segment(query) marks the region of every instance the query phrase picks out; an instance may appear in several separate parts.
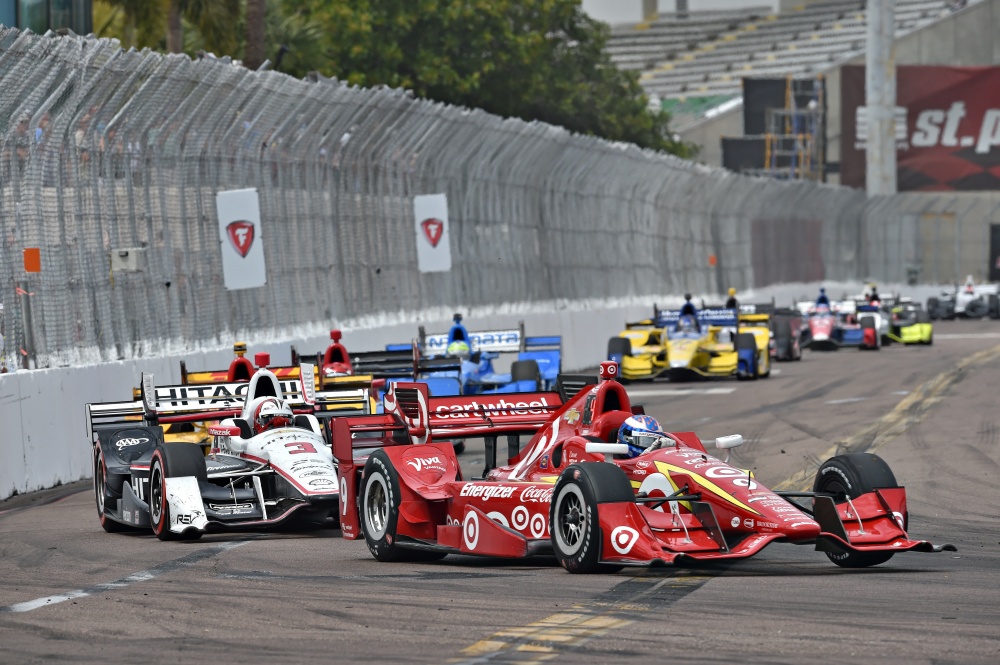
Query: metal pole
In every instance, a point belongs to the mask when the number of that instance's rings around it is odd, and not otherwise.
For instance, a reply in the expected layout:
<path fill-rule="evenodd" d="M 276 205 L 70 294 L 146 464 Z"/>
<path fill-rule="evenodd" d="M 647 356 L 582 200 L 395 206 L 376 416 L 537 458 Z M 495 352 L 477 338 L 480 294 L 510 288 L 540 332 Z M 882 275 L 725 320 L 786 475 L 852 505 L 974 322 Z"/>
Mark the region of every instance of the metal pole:
<path fill-rule="evenodd" d="M 866 100 L 868 127 L 868 137 L 866 151 L 866 183 L 868 196 L 891 195 L 897 192 L 894 109 L 896 100 L 896 78 L 894 52 L 894 10 L 895 0 L 868 0 L 867 9 Z"/>

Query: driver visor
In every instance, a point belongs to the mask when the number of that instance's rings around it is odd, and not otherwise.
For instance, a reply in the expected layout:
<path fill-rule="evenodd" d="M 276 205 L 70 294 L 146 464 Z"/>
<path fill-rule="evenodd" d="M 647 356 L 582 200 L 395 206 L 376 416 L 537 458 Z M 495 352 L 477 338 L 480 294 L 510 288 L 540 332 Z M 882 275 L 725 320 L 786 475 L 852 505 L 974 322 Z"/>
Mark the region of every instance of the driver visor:
<path fill-rule="evenodd" d="M 662 434 L 646 433 L 632 433 L 632 446 L 643 450 L 647 449 L 663 436 Z"/>

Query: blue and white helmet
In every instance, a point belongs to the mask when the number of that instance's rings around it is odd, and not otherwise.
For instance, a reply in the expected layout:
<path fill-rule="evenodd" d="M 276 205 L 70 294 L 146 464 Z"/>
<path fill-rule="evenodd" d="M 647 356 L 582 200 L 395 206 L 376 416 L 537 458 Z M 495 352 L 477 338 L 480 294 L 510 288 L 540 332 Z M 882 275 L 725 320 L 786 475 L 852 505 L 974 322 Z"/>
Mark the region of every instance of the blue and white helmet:
<path fill-rule="evenodd" d="M 656 419 L 646 415 L 632 415 L 622 424 L 619 430 L 617 442 L 629 446 L 629 457 L 635 457 L 643 453 L 655 442 L 666 434 Z"/>

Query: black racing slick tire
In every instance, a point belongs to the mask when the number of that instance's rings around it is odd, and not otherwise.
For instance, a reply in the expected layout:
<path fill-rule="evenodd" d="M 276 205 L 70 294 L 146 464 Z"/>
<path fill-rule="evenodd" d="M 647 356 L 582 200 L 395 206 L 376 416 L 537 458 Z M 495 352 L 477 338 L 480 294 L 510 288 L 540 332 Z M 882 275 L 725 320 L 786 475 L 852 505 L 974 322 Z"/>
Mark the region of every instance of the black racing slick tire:
<path fill-rule="evenodd" d="M 103 529 L 109 533 L 118 533 L 130 530 L 127 526 L 108 517 L 106 513 L 106 508 L 108 500 L 117 500 L 109 490 L 107 482 L 107 471 L 100 445 L 94 445 L 94 485 L 95 497 L 99 521 Z"/>
<path fill-rule="evenodd" d="M 614 337 L 609 340 L 608 345 L 607 358 L 610 359 L 614 356 L 630 356 L 632 352 L 631 347 L 631 342 L 628 338 L 620 337 Z"/>
<path fill-rule="evenodd" d="M 982 298 L 977 298 L 967 303 L 965 310 L 965 315 L 970 318 L 982 318 L 988 314 L 988 307 Z"/>
<path fill-rule="evenodd" d="M 561 473 L 553 491 L 549 514 L 550 536 L 554 552 L 561 565 L 570 573 L 607 573 L 619 571 L 623 566 L 600 563 L 603 538 L 598 516 L 598 503 L 634 502 L 634 495 L 628 477 L 619 467 L 613 464 L 597 462 L 583 462 L 570 466 Z"/>
<path fill-rule="evenodd" d="M 512 382 L 525 381 L 536 381 L 536 390 L 541 390 L 541 375 L 539 367 L 535 360 L 526 360 L 522 361 L 516 361 L 511 364 L 511 376 Z"/>
<path fill-rule="evenodd" d="M 741 350 L 752 350 L 753 366 L 748 374 L 742 373 L 737 369 L 737 380 L 756 380 L 759 376 L 759 371 L 756 338 L 752 333 L 739 333 L 735 336 L 734 343 L 734 348 L 737 352 Z"/>
<path fill-rule="evenodd" d="M 188 443 L 165 443 L 158 446 L 153 452 L 150 463 L 149 501 L 150 511 L 150 522 L 154 535 L 161 540 L 196 540 L 202 536 L 202 532 L 192 528 L 179 534 L 170 531 L 170 516 L 166 488 L 166 478 L 193 476 L 199 481 L 207 481 L 207 470 L 204 456 L 201 447 Z"/>
<path fill-rule="evenodd" d="M 927 299 L 927 309 L 929 316 L 930 320 L 936 320 L 942 318 L 939 311 L 939 299 L 932 297 Z"/>
<path fill-rule="evenodd" d="M 815 479 L 813 491 L 835 494 L 834 502 L 843 503 L 845 496 L 854 499 L 875 489 L 899 487 L 894 474 L 883 459 L 873 453 L 851 453 L 830 458 L 820 466 Z M 874 566 L 885 562 L 892 558 L 894 552 L 857 552 L 839 553 L 827 552 L 827 556 L 837 565 L 846 568 L 860 568 Z M 905 531 L 909 516 L 903 515 L 903 527 Z"/>
<path fill-rule="evenodd" d="M 426 561 L 438 560 L 444 557 L 447 553 L 409 549 L 399 546 L 396 536 L 401 499 L 402 497 L 398 474 L 385 451 L 377 450 L 369 456 L 362 474 L 360 489 L 360 508 L 362 529 L 366 543 L 374 558 L 381 562 Z"/>
<path fill-rule="evenodd" d="M 989 318 L 995 320 L 1000 319 L 1000 297 L 996 294 L 989 294 L 988 299 L 988 314 Z"/>
<path fill-rule="evenodd" d="M 794 354 L 794 345 L 791 328 L 791 321 L 786 317 L 774 317 L 773 325 L 773 329 L 776 352 L 775 359 L 779 361 L 788 361 L 793 360 Z"/>

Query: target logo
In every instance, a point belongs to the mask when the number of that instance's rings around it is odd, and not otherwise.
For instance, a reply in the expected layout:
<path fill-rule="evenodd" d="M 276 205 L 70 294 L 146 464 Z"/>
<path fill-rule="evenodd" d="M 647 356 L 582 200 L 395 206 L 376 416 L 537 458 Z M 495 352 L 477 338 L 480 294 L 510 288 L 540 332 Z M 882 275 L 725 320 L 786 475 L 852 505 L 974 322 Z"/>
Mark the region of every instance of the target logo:
<path fill-rule="evenodd" d="M 537 538 L 543 537 L 546 531 L 546 519 L 544 515 L 540 514 L 536 514 L 531 517 L 530 524 L 530 530 L 532 537 Z"/>
<path fill-rule="evenodd" d="M 494 511 L 487 514 L 487 515 L 491 520 L 500 524 L 505 527 L 509 528 L 509 524 L 507 519 L 501 512 Z"/>
<path fill-rule="evenodd" d="M 637 531 L 629 527 L 623 526 L 619 526 L 614 529 L 611 534 L 611 543 L 613 548 L 620 554 L 624 555 L 629 553 L 637 541 L 639 536 Z"/>
<path fill-rule="evenodd" d="M 475 512 L 471 511 L 464 517 L 463 528 L 463 537 L 465 546 L 470 550 L 475 550 L 478 544 L 479 534 L 479 521 L 478 516 Z"/>

